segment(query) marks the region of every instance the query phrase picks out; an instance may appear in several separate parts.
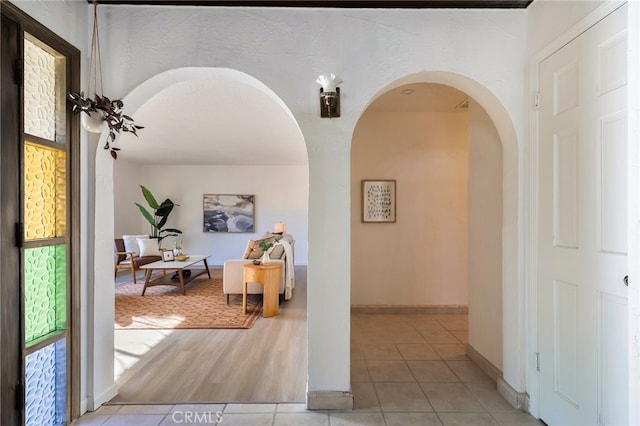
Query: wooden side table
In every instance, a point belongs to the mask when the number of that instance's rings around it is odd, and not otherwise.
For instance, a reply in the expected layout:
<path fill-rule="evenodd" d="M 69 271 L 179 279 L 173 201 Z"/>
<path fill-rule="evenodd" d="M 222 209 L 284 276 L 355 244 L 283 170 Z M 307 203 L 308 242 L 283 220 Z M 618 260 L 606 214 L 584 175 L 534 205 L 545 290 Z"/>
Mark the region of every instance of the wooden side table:
<path fill-rule="evenodd" d="M 264 288 L 263 295 L 263 317 L 269 317 L 278 315 L 279 311 L 278 296 L 279 285 L 281 280 L 282 270 L 282 263 L 273 263 L 256 265 L 252 263 L 245 264 L 243 270 L 243 301 L 242 306 L 243 310 L 243 314 L 246 314 L 247 298 L 247 285 L 249 282 L 262 284 Z"/>

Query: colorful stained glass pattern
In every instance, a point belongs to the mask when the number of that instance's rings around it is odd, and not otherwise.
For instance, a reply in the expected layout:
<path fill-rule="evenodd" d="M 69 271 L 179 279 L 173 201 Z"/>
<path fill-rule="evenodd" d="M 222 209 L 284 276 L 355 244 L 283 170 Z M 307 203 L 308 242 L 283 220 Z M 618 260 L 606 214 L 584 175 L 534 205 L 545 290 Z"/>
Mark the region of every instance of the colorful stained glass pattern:
<path fill-rule="evenodd" d="M 24 253 L 25 264 L 25 341 L 27 346 L 39 338 L 57 330 L 62 330 L 66 328 L 66 244 L 26 249 Z"/>
<path fill-rule="evenodd" d="M 24 45 L 24 132 L 53 141 L 56 135 L 56 92 L 55 88 L 56 76 L 56 70 L 55 57 L 25 38 Z"/>
<path fill-rule="evenodd" d="M 62 339 L 31 354 L 27 355 L 25 364 L 26 382 L 25 396 L 26 426 L 53 426 L 64 425 L 66 418 L 66 339 Z"/>
<path fill-rule="evenodd" d="M 66 152 L 34 144 L 27 142 L 25 146 L 24 161 L 24 193 L 25 211 L 24 215 L 25 231 L 25 237 L 27 241 L 65 236 L 66 230 Z"/>

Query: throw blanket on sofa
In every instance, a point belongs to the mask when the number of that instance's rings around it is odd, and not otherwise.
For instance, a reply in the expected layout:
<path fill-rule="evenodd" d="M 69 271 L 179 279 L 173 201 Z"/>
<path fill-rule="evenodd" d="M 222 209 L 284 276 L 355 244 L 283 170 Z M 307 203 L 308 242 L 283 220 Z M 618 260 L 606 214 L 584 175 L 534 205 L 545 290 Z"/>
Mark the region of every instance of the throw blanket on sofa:
<path fill-rule="evenodd" d="M 293 255 L 293 251 L 290 243 L 283 239 L 280 239 L 276 244 L 282 245 L 284 249 L 285 259 L 285 289 L 284 294 L 285 300 L 289 300 L 292 296 L 292 291 L 295 286 L 294 263 Z"/>

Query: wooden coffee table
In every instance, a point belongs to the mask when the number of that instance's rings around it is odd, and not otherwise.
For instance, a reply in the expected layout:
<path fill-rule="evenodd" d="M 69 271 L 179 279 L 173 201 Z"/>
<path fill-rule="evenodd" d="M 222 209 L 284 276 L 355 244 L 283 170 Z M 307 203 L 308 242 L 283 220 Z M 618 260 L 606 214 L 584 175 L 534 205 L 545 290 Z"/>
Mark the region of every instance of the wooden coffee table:
<path fill-rule="evenodd" d="M 205 273 L 211 278 L 210 273 L 206 259 L 211 255 L 190 255 L 185 261 L 170 261 L 166 262 L 161 260 L 141 266 L 140 269 L 146 270 L 144 287 L 142 293 L 143 297 L 147 287 L 162 285 L 170 285 L 180 287 L 184 296 L 185 294 L 185 285 L 197 277 Z M 153 270 L 162 270 L 164 271 L 173 270 L 177 271 L 179 280 L 178 281 L 172 280 L 170 275 L 164 275 L 153 280 L 150 280 Z M 186 279 L 183 273 L 184 269 L 199 262 L 204 262 L 204 269 L 191 270 L 191 275 Z"/>

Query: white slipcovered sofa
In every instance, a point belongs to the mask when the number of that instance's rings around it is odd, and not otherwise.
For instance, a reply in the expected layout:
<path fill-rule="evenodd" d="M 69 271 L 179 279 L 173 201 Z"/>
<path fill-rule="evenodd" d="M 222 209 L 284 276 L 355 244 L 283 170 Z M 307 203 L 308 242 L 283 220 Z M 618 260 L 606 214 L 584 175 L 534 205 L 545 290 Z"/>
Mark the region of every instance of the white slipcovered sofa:
<path fill-rule="evenodd" d="M 267 240 L 275 244 L 269 254 L 272 263 L 278 263 L 282 265 L 282 277 L 279 288 L 279 293 L 287 300 L 292 297 L 292 291 L 295 286 L 295 278 L 293 273 L 294 257 L 293 250 L 295 243 L 294 238 L 289 234 L 282 235 L 267 233 L 257 240 L 250 240 L 244 254 L 241 259 L 232 259 L 224 261 L 223 270 L 223 292 L 226 296 L 228 304 L 230 294 L 242 294 L 243 290 L 243 269 L 244 265 L 262 257 L 263 252 L 259 247 L 261 240 Z M 263 294 L 263 285 L 255 283 L 248 283 L 247 290 L 247 294 Z"/>

